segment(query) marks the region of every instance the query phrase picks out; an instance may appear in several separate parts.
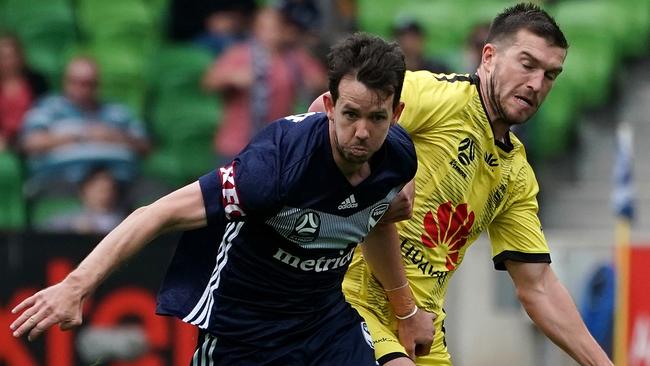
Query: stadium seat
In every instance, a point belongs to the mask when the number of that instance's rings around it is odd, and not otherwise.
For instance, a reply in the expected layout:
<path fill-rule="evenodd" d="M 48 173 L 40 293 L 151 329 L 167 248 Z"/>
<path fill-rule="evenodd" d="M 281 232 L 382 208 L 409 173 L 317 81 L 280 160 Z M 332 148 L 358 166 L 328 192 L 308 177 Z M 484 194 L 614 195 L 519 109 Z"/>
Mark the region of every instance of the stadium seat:
<path fill-rule="evenodd" d="M 178 186 L 194 179 L 212 167 L 214 162 L 212 144 L 212 140 L 221 111 L 221 106 L 218 97 L 204 94 L 200 88 L 200 79 L 207 68 L 213 61 L 213 56 L 205 50 L 191 46 L 179 45 L 167 45 L 159 50 L 154 56 L 148 70 L 148 79 L 152 89 L 149 116 L 151 130 L 159 150 L 150 157 L 145 164 L 145 174 L 163 179 L 173 186 Z"/>
<path fill-rule="evenodd" d="M 195 178 L 210 168 L 213 162 L 213 139 L 220 113 L 220 105 L 217 98 L 208 96 L 193 99 L 185 97 L 174 100 L 161 99 L 157 101 L 151 120 L 151 130 L 157 142 L 157 146 L 164 151 L 164 156 L 173 156 L 169 162 L 154 161 L 159 157 L 154 157 L 153 168 L 150 167 L 149 172 L 155 171 L 157 176 L 167 177 L 173 181 L 185 182 L 189 179 Z M 162 172 L 166 169 L 173 169 L 173 171 Z"/>
<path fill-rule="evenodd" d="M 23 42 L 29 63 L 36 69 L 46 74 L 52 85 L 59 85 L 64 63 L 62 52 L 73 45 L 76 39 L 75 23 L 73 13 L 68 2 L 63 0 L 39 1 L 37 5 L 32 2 L 19 0 L 5 0 L 3 16 L 7 28 L 17 33 Z"/>
<path fill-rule="evenodd" d="M 155 28 L 156 16 L 143 1 L 135 0 L 115 0 L 111 1 L 95 0 L 79 0 L 77 9 L 80 29 L 93 43 L 103 43 L 120 44 L 124 47 L 135 49 L 143 49 L 150 51 L 156 47 L 161 34 L 160 30 Z"/>
<path fill-rule="evenodd" d="M 577 100 L 581 106 L 592 107 L 606 103 L 611 92 L 612 86 L 612 78 L 618 64 L 610 48 L 607 47 L 607 43 L 599 41 L 596 35 L 593 40 L 589 40 L 585 39 L 580 42 L 576 39 L 570 47 L 567 57 L 564 64 L 564 70 L 560 78 L 569 82 L 575 94 L 578 96 Z"/>
<path fill-rule="evenodd" d="M 56 197 L 44 197 L 34 201 L 31 208 L 31 223 L 33 228 L 40 229 L 46 228 L 51 221 L 56 217 L 62 215 L 80 212 L 82 205 L 78 197 L 72 197 L 58 196 Z"/>
<path fill-rule="evenodd" d="M 200 90 L 200 81 L 203 74 L 214 59 L 210 52 L 202 48 L 189 45 L 172 45 L 163 46 L 154 54 L 150 63 L 147 68 L 148 73 L 147 78 L 155 93 L 157 94 L 174 93 L 180 89 L 187 92 L 193 92 L 195 95 Z"/>
<path fill-rule="evenodd" d="M 404 2 L 399 2 L 391 0 L 358 0 L 357 2 L 359 26 L 361 30 L 388 38 L 390 39 L 392 27 L 394 23 L 396 15 Z"/>
<path fill-rule="evenodd" d="M 100 83 L 100 92 L 103 98 L 110 101 L 125 103 L 139 116 L 143 116 L 144 104 L 144 100 L 146 92 L 146 81 L 144 76 L 145 68 L 145 60 L 146 56 L 142 50 L 135 50 L 130 47 L 121 44 L 107 43 L 90 44 L 90 47 L 85 51 L 96 59 L 100 67 L 101 82 Z"/>
<path fill-rule="evenodd" d="M 617 3 L 605 0 L 576 0 L 559 2 L 552 10 L 554 17 L 567 36 L 569 43 L 578 42 L 586 43 L 590 39 L 603 43 L 610 53 L 614 54 L 616 62 L 622 56 L 635 47 L 633 38 L 630 33 L 632 23 L 626 18 L 621 6 Z"/>
<path fill-rule="evenodd" d="M 576 129 L 579 106 L 576 95 L 569 81 L 559 78 L 557 82 L 532 122 L 527 125 L 527 132 L 528 140 L 527 149 L 530 155 L 537 160 L 560 156 L 568 148 Z"/>
<path fill-rule="evenodd" d="M 25 209 L 25 203 L 23 198 L 20 162 L 16 156 L 9 152 L 5 151 L 0 153 L 0 193 L 0 230 L 16 230 L 24 228 L 26 222 Z"/>

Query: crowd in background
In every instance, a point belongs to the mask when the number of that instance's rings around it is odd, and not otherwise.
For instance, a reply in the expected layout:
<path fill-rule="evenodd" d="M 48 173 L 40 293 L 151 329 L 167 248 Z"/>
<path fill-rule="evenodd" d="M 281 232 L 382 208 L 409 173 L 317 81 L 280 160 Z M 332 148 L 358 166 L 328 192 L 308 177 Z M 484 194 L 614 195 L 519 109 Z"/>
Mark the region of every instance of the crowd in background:
<path fill-rule="evenodd" d="M 8 30 L 0 34 L 0 151 L 10 151 L 21 159 L 22 190 L 31 228 L 44 231 L 91 233 L 107 233 L 136 205 L 185 183 L 199 172 L 195 171 L 179 180 L 169 181 L 141 169 L 142 165 L 163 149 L 163 143 L 152 130 L 170 130 L 166 134 L 184 134 L 183 129 L 192 129 L 191 117 L 182 117 L 171 125 L 160 127 L 157 114 L 146 110 L 153 102 L 145 102 L 143 111 L 124 100 L 104 98 L 101 94 L 103 66 L 90 55 L 78 51 L 67 58 L 59 80 L 48 79 L 30 66 L 20 37 Z M 194 87 L 201 93 L 211 95 L 201 103 L 222 104 L 212 117 L 212 142 L 202 171 L 207 171 L 233 158 L 254 134 L 271 121 L 290 114 L 304 112 L 314 98 L 328 88 L 324 61 L 329 45 L 341 35 L 356 30 L 354 0 L 329 2 L 312 0 L 285 0 L 267 3 L 251 0 L 173 1 L 168 1 L 163 42 L 201 49 L 209 53 L 211 60 L 202 71 Z M 479 24 L 467 40 L 462 64 L 451 67 L 445 61 L 433 58 L 425 52 L 426 38 L 432 37 L 416 19 L 396 18 L 391 34 L 404 50 L 408 69 L 438 72 L 474 72 L 478 63 L 487 25 Z M 65 197 L 74 203 L 35 218 L 34 212 L 46 201 Z M 182 89 L 175 96 L 172 89 L 171 99 L 182 99 Z M 176 148 L 173 155 L 185 155 Z M 165 99 L 159 96 L 158 104 L 164 104 Z M 181 144 L 194 144 L 190 138 Z M 199 157 L 183 156 L 186 161 Z M 169 159 L 163 153 L 159 160 Z"/>

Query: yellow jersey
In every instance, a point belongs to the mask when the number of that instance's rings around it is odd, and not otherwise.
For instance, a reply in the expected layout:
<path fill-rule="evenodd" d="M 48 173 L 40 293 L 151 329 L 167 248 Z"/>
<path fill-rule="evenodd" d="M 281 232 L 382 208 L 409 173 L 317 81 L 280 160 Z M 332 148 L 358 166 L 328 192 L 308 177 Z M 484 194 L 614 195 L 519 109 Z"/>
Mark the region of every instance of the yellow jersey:
<path fill-rule="evenodd" d="M 415 197 L 412 219 L 397 223 L 401 244 L 401 251 L 407 275 L 418 307 L 436 313 L 436 341 L 446 354 L 441 326 L 445 316 L 443 306 L 449 280 L 462 261 L 467 249 L 486 229 L 490 238 L 495 268 L 503 270 L 506 259 L 528 262 L 550 262 L 549 250 L 539 221 L 537 200 L 538 186 L 533 172 L 526 158 L 524 146 L 511 132 L 504 142 L 496 141 L 479 92 L 479 80 L 477 75 L 434 74 L 427 71 L 407 72 L 401 97 L 405 107 L 399 122 L 409 133 L 415 145 L 418 161 L 418 168 L 415 178 Z M 385 325 L 394 325 L 394 317 L 381 286 L 370 273 L 359 250 L 349 268 L 343 286 L 347 299 L 356 307 L 364 307 L 363 316 L 369 314 Z M 377 359 L 382 357 L 380 346 L 377 350 Z"/>

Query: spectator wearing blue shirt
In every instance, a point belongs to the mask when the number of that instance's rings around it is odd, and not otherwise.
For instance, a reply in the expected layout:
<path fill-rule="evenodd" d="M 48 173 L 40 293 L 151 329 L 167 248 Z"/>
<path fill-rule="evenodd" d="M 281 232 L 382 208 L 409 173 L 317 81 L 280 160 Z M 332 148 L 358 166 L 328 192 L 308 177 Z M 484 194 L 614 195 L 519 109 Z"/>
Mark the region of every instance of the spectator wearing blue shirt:
<path fill-rule="evenodd" d="M 23 124 L 21 134 L 21 144 L 27 158 L 29 180 L 43 187 L 54 179 L 76 184 L 97 165 L 107 166 L 116 179 L 127 182 L 133 180 L 137 172 L 137 166 L 141 156 L 149 150 L 149 142 L 141 122 L 123 105 L 102 102 L 98 97 L 99 73 L 97 64 L 91 58 L 79 57 L 71 60 L 66 69 L 63 85 L 63 93 L 42 98 L 28 113 Z"/>

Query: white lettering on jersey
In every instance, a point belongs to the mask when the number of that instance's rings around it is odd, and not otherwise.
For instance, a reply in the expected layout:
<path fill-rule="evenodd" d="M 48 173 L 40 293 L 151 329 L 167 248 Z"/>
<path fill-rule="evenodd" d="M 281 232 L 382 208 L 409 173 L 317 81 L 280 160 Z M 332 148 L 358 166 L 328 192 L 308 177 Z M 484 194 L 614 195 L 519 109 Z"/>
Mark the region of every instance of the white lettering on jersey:
<path fill-rule="evenodd" d="M 234 168 L 233 164 L 226 166 L 219 169 L 221 175 L 222 191 L 222 199 L 225 213 L 227 218 L 230 219 L 246 215 L 239 205 L 240 203 L 234 179 Z"/>
<path fill-rule="evenodd" d="M 296 115 L 292 115 L 284 118 L 295 123 L 301 122 L 302 121 L 306 118 L 319 112 L 309 112 L 307 113 L 300 114 Z"/>
<path fill-rule="evenodd" d="M 289 253 L 280 248 L 279 247 L 273 258 L 274 258 L 288 265 L 306 272 L 322 272 L 335 269 L 346 265 L 352 258 L 354 252 L 354 248 L 350 249 L 347 253 L 341 249 L 339 252 L 340 256 L 332 258 L 321 257 L 317 259 L 307 259 L 305 260 Z"/>

